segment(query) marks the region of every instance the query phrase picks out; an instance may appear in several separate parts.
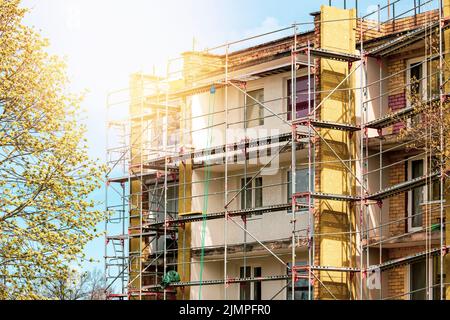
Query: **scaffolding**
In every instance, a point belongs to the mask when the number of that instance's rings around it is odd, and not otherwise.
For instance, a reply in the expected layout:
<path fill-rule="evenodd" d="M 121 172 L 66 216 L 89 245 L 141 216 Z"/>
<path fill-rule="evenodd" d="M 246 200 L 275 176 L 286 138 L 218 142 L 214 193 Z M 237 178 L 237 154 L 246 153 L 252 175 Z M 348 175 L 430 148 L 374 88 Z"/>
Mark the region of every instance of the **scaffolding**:
<path fill-rule="evenodd" d="M 449 28 L 442 1 L 404 1 L 396 0 L 368 15 L 358 17 L 354 9 L 341 11 L 347 18 L 324 19 L 326 8 L 314 16 L 314 22 L 296 23 L 289 27 L 230 43 L 169 61 L 165 78 L 135 74 L 128 89 L 109 93 L 107 100 L 107 163 L 110 169 L 106 178 L 106 209 L 110 214 L 105 223 L 105 264 L 108 289 L 115 289 L 110 299 L 189 299 L 189 287 L 201 286 L 223 285 L 223 298 L 229 298 L 228 285 L 238 283 L 283 281 L 287 284 L 272 294 L 272 300 L 286 290 L 286 298 L 295 299 L 295 283 L 302 279 L 307 280 L 307 299 L 363 299 L 374 298 L 370 291 L 375 288 L 379 299 L 393 299 L 412 296 L 413 289 L 396 296 L 383 296 L 382 280 L 386 272 L 431 257 L 439 257 L 439 283 L 430 283 L 426 277 L 426 298 L 437 298 L 429 292 L 437 287 L 440 299 L 445 299 L 444 260 L 449 248 L 445 236 L 445 167 L 442 155 L 437 168 L 428 168 L 419 176 L 386 186 L 384 173 L 391 167 L 421 156 L 431 160 L 431 152 L 421 153 L 384 165 L 386 155 L 406 148 L 408 141 L 388 141 L 388 128 L 400 122 L 406 122 L 421 114 L 413 105 L 387 114 L 384 100 L 390 94 L 408 89 L 409 83 L 384 91 L 387 82 L 412 68 L 408 67 L 386 76 L 383 61 L 387 56 L 424 41 L 425 62 L 438 61 L 436 71 L 423 78 L 439 75 L 439 97 L 429 100 L 443 110 L 446 103 L 444 63 L 443 33 Z M 385 238 L 386 229 L 395 224 L 407 224 L 415 217 L 410 215 L 385 223 L 383 217 L 384 200 L 422 188 L 426 191 L 435 181 L 439 182 L 439 199 L 434 203 L 425 203 L 425 211 L 416 214 L 426 218 L 423 229 Z M 239 73 L 239 58 L 232 48 L 250 41 L 289 31 L 289 36 L 250 49 L 270 48 L 279 61 L 263 69 L 249 67 L 247 73 Z M 248 219 L 281 212 L 290 213 L 291 237 L 264 242 L 248 228 Z M 262 102 L 250 94 L 247 85 L 251 81 L 289 72 L 290 94 Z M 324 39 L 317 39 L 316 31 L 331 23 L 347 23 L 354 32 L 355 46 L 346 52 L 323 47 Z M 391 241 L 425 231 L 425 250 L 394 258 L 386 257 L 385 251 Z M 290 171 L 289 181 L 253 187 L 253 183 L 272 162 L 290 154 L 290 163 L 280 168 Z M 248 192 L 279 187 L 291 188 L 290 201 L 255 206 L 246 202 Z M 287 270 L 285 274 L 247 275 L 247 260 L 269 256 Z M 248 122 L 275 119 L 287 132 L 275 135 L 253 138 L 248 136 Z M 344 242 L 348 262 L 341 258 L 338 265 L 323 264 L 324 238 Z M 208 246 L 204 244 L 205 225 L 214 221 L 223 221 L 224 245 Z M 227 133 L 223 143 L 211 146 L 213 128 L 227 132 L 233 126 L 244 126 L 241 141 L 229 141 Z M 195 116 L 185 102 L 186 97 L 209 93 L 208 111 Z M 334 193 L 322 185 L 321 177 L 337 167 L 344 185 Z M 210 261 L 223 262 L 223 279 L 202 279 L 203 266 Z M 191 247 L 191 223 L 202 223 L 201 247 Z M 296 176 L 297 167 L 307 167 L 308 190 L 298 190 Z M 234 259 L 243 261 L 244 274 L 239 277 L 229 277 L 228 263 Z M 343 71 L 329 84 L 324 84 L 324 71 L 332 63 Z M 212 213 L 208 209 L 208 197 L 223 196 L 223 209 Z M 230 225 L 242 231 L 244 241 L 238 244 L 227 241 Z M 207 146 L 194 149 L 193 132 L 207 132 Z M 344 110 L 336 117 L 327 111 L 338 95 Z M 263 116 L 246 119 L 249 102 L 263 110 Z M 300 95 L 307 95 L 307 113 L 298 115 L 297 102 Z M 223 91 L 224 110 L 214 111 L 217 90 Z M 369 60 L 378 62 L 379 68 L 374 80 L 369 81 Z M 307 89 L 299 92 L 297 86 L 299 70 L 307 77 Z M 242 105 L 234 106 L 229 102 L 232 91 L 245 97 Z M 266 165 L 251 166 L 251 160 L 258 159 L 263 152 L 269 155 Z M 291 110 L 276 113 L 270 105 L 275 102 L 285 103 Z M 189 279 L 192 264 L 200 265 L 200 280 Z M 124 120 L 118 119 L 116 112 L 127 105 L 130 115 Z M 205 127 L 192 128 L 192 121 L 199 118 L 208 118 Z M 192 200 L 203 199 L 203 210 L 192 211 Z M 208 192 L 209 183 L 223 184 L 223 191 Z M 297 256 L 301 249 L 307 256 L 307 264 L 298 265 Z M 195 184 L 204 186 L 205 194 L 193 195 L 192 189 Z M 375 117 L 369 115 L 370 106 L 376 102 L 380 113 Z M 213 166 L 220 166 L 224 176 L 210 176 Z M 434 36 L 440 40 L 437 52 L 432 52 L 431 40 Z M 328 225 L 337 217 L 346 221 L 334 229 Z M 439 212 L 439 223 L 430 223 L 432 210 Z M 236 178 L 244 182 L 237 188 L 230 187 L 230 180 Z M 379 275 L 377 286 L 369 287 L 369 277 Z M 306 212 L 306 226 L 297 221 L 300 212 Z M 232 208 L 238 197 L 245 200 L 240 209 Z M 243 120 L 236 121 L 230 114 L 242 111 Z M 205 178 L 193 181 L 192 172 L 201 172 Z M 254 65 L 261 65 L 270 60 L 264 54 Z M 440 134 L 441 151 L 446 146 L 442 127 Z M 378 175 L 377 189 L 372 186 L 371 175 Z M 217 260 L 204 260 L 205 252 L 210 252 Z M 171 70 L 180 61 L 185 62 L 181 70 Z M 300 32 L 300 27 L 314 25 L 312 30 Z M 368 91 L 379 87 L 379 92 L 369 97 Z M 372 160 L 378 162 L 378 168 L 369 169 Z M 172 271 L 177 271 L 179 277 L 169 280 Z M 249 248 L 258 252 L 257 256 L 249 254 Z M 404 9 L 406 2 L 411 5 L 397 14 L 399 7 Z M 405 27 L 407 18 L 415 25 Z M 219 114 L 224 121 L 214 123 Z M 299 162 L 300 152 L 307 161 Z M 230 256 L 229 252 L 239 252 L 237 257 Z M 224 50 L 223 54 L 212 54 L 218 50 Z M 376 210 L 379 217 L 373 222 Z"/>

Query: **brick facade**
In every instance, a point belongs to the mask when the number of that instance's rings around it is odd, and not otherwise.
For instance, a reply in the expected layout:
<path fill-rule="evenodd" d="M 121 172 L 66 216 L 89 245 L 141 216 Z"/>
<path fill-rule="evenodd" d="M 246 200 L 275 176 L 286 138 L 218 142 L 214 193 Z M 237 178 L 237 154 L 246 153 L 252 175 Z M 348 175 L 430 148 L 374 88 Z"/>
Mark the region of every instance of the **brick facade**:
<path fill-rule="evenodd" d="M 389 75 L 394 75 L 388 79 L 388 89 L 389 93 L 388 98 L 388 104 L 390 112 L 395 112 L 406 107 L 406 92 L 405 88 L 406 80 L 406 76 L 404 71 L 406 67 L 406 61 L 399 57 L 388 60 L 387 70 Z M 393 125 L 391 129 L 391 133 L 398 133 L 405 125 L 404 123 L 400 122 Z"/>

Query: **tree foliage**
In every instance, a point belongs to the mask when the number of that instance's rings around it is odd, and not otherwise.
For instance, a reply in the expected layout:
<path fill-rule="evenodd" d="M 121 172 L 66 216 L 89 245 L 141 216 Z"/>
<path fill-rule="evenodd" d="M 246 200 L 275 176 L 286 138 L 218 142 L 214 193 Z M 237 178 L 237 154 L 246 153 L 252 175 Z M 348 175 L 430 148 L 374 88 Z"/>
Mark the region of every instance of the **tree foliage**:
<path fill-rule="evenodd" d="M 65 62 L 47 52 L 48 41 L 44 39 L 31 28 L 23 25 L 22 20 L 27 10 L 20 8 L 18 0 L 0 0 L 0 299 L 25 299 L 40 298 L 35 288 L 56 279 L 67 279 L 67 274 L 63 272 L 73 261 L 83 259 L 83 249 L 86 243 L 96 237 L 95 225 L 102 219 L 102 212 L 94 209 L 94 204 L 87 196 L 98 187 L 103 168 L 88 157 L 86 141 L 83 137 L 86 128 L 79 122 L 81 96 L 71 94 L 68 90 L 68 81 L 65 71 Z"/>

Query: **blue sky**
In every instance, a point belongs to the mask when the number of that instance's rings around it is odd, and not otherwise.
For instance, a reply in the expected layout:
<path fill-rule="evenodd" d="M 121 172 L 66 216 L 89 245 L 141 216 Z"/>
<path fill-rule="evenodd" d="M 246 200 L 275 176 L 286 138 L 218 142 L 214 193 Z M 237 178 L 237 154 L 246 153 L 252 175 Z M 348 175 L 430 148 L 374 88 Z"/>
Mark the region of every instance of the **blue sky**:
<path fill-rule="evenodd" d="M 311 21 L 310 13 L 319 10 L 321 4 L 328 4 L 328 0 L 323 1 L 277 0 L 235 0 L 221 1 L 199 0 L 147 0 L 132 0 L 128 1 L 108 0 L 23 0 L 21 6 L 31 8 L 24 23 L 34 27 L 51 41 L 50 52 L 66 57 L 68 64 L 68 72 L 71 79 L 71 89 L 75 91 L 89 90 L 83 105 L 87 112 L 87 135 L 90 155 L 95 158 L 105 159 L 105 100 L 108 91 L 127 87 L 129 73 L 138 71 L 151 72 L 155 66 L 157 72 L 165 69 L 158 67 L 164 64 L 167 58 L 177 56 L 181 51 L 191 50 L 194 36 L 199 50 L 226 42 L 288 26 L 295 22 L 304 22 Z M 88 256 L 98 260 L 98 263 L 85 263 L 84 268 L 89 269 L 103 266 L 104 239 L 100 238 L 89 244 L 86 249 Z M 386 4 L 386 0 L 378 1 L 360 1 L 359 10 L 364 14 L 375 8 L 377 3 Z M 100 190 L 91 196 L 99 202 L 104 201 L 104 190 Z M 411 0 L 402 0 L 396 10 L 413 5 Z M 332 1 L 336 5 L 342 7 L 344 1 Z M 354 1 L 348 0 L 346 4 L 353 6 Z M 302 27 L 303 31 L 311 27 Z M 98 228 L 103 229 L 103 223 Z"/>

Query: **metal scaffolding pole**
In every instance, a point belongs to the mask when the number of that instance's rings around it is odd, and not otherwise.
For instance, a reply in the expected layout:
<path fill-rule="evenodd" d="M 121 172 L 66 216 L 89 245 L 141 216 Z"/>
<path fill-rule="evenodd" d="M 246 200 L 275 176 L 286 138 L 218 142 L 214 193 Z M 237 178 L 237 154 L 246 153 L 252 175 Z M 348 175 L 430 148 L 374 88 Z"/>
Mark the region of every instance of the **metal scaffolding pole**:
<path fill-rule="evenodd" d="M 359 239 L 360 243 L 359 249 L 360 257 L 360 300 L 363 300 L 363 292 L 364 256 L 363 239 L 364 235 L 363 231 L 364 227 L 364 205 L 365 207 L 364 198 L 364 183 L 363 185 L 364 174 L 363 170 L 364 164 L 364 150 L 363 152 L 365 130 L 364 117 L 364 110 L 363 112 L 364 104 L 364 85 L 363 81 L 364 77 L 364 72 L 365 60 L 363 44 L 363 26 L 364 20 L 365 19 L 361 18 L 360 23 L 360 39 L 361 43 L 360 54 L 360 109 L 360 129 L 361 127 L 360 136 L 360 152 L 359 156 L 360 160 L 360 173 L 359 177 L 360 187 L 360 214 L 359 218 L 360 226 L 359 225 L 360 233 Z"/>
<path fill-rule="evenodd" d="M 313 201 L 310 195 L 307 200 L 308 202 L 308 228 L 307 232 L 308 250 L 308 265 L 310 268 L 313 264 L 312 249 L 311 251 L 312 242 L 314 231 L 314 222 L 312 221 L 313 213 Z M 315 177 L 312 166 L 312 151 L 311 134 L 312 136 L 311 128 L 308 126 L 308 187 L 308 192 L 311 193 L 313 192 L 313 185 L 314 181 L 311 180 Z M 311 90 L 315 90 L 311 86 L 311 60 L 310 45 L 310 41 L 308 41 L 308 114 L 311 115 L 311 108 L 315 106 L 311 106 Z M 312 280 L 311 275 L 312 274 L 308 273 L 308 300 L 312 300 L 313 297 L 312 292 L 312 286 L 311 284 Z M 291 199 L 294 203 L 295 198 Z"/>
<path fill-rule="evenodd" d="M 439 107 L 440 119 L 440 179 L 439 187 L 440 191 L 440 247 L 442 251 L 444 247 L 444 202 L 444 171 L 445 167 L 444 160 L 444 130 L 443 99 L 445 98 L 445 94 L 443 76 L 444 61 L 443 56 L 443 39 L 442 28 L 439 28 L 439 83 L 440 103 Z M 440 263 L 440 299 L 444 301 L 444 256 L 445 255 L 441 254 Z M 442 0 L 439 0 L 439 20 L 441 24 L 443 20 L 443 4 Z"/>
<path fill-rule="evenodd" d="M 294 27 L 294 41 L 292 53 L 291 78 L 291 117 L 292 121 L 295 121 L 297 112 L 296 107 L 297 96 L 296 93 L 296 70 L 297 62 L 296 51 L 297 47 L 296 36 L 296 27 Z M 292 285 L 291 292 L 291 300 L 295 300 L 295 267 L 296 263 L 295 250 L 295 245 L 296 203 L 295 199 L 292 199 L 292 216 L 291 220 L 292 228 L 292 238 L 291 261 L 291 281 Z M 291 130 L 292 134 L 291 161 L 291 186 L 292 194 L 295 194 L 296 190 L 296 156 L 297 136 L 297 132 L 296 125 L 292 125 Z"/>
<path fill-rule="evenodd" d="M 226 46 L 225 63 L 225 125 L 225 166 L 224 193 L 225 191 L 224 200 L 225 219 L 224 222 L 224 298 L 226 301 L 228 292 L 227 289 L 228 285 L 227 282 L 228 274 L 227 276 L 228 269 L 227 271 L 228 245 L 228 218 L 229 220 L 228 211 L 228 80 L 228 63 L 229 45 Z"/>

